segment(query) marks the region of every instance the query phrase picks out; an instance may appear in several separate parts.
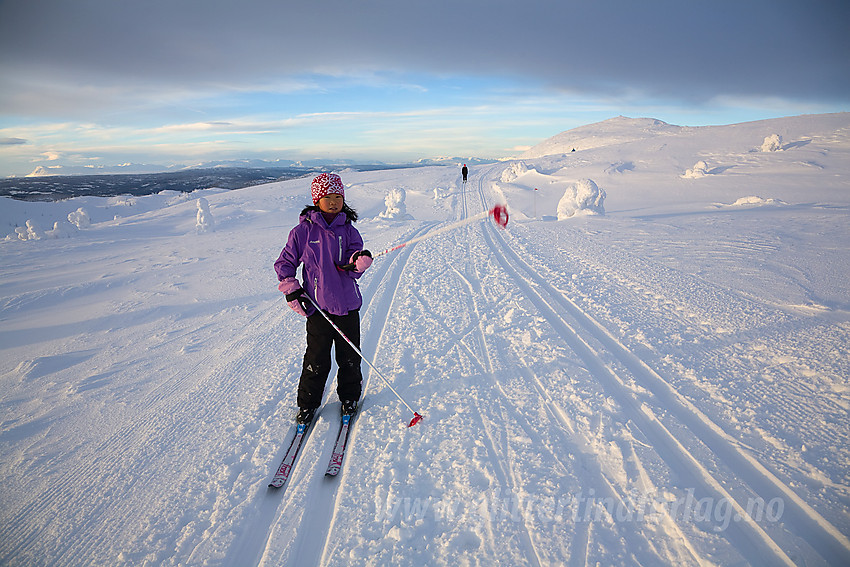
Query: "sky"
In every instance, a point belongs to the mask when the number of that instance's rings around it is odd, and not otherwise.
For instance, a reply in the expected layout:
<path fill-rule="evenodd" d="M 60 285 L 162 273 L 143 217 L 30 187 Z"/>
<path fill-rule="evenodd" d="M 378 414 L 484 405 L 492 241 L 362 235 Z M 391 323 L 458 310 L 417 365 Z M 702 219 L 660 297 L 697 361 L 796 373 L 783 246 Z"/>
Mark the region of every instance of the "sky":
<path fill-rule="evenodd" d="M 349 159 L 397 163 L 442 156 L 508 158 L 564 130 L 618 116 L 651 117 L 679 125 L 727 124 L 792 115 L 850 111 L 850 2 L 811 0 L 592 0 L 354 0 L 0 0 L 0 176 L 25 175 L 38 166 L 109 166 L 127 163 L 186 165 L 224 159 Z"/>

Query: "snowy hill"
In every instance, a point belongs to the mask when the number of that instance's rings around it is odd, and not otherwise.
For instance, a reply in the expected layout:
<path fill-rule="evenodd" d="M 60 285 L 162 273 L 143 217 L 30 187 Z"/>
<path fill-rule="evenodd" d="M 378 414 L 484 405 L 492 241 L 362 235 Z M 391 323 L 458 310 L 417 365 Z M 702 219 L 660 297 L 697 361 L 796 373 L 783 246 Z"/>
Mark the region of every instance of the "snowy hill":
<path fill-rule="evenodd" d="M 657 143 L 660 147 L 671 139 L 694 138 L 702 142 L 716 141 L 741 151 L 740 142 L 750 143 L 751 139 L 758 139 L 757 148 L 761 145 L 760 133 L 763 137 L 774 133 L 797 144 L 804 144 L 822 132 L 828 135 L 845 122 L 847 113 L 841 113 L 773 119 L 725 126 L 707 127 L 682 127 L 668 124 L 659 120 L 648 118 L 628 118 L 622 116 L 565 131 L 541 142 L 525 152 L 519 159 L 530 159 L 559 154 L 564 154 L 598 148 L 608 148 L 633 142 L 645 145 L 652 138 L 663 138 Z"/>
<path fill-rule="evenodd" d="M 341 173 L 367 246 L 375 252 L 423 236 L 505 201 L 512 215 L 505 231 L 489 220 L 464 225 L 379 257 L 361 279 L 363 351 L 425 419 L 408 429 L 409 412 L 365 365 L 366 392 L 339 478 L 323 476 L 338 422 L 339 402 L 329 384 L 327 399 L 285 490 L 266 488 L 292 434 L 296 386 L 304 345 L 304 323 L 282 300 L 272 266 L 310 193 L 306 179 L 296 179 L 234 191 L 165 192 L 145 197 L 82 197 L 54 203 L 0 200 L 0 225 L 9 237 L 0 241 L 0 402 L 0 564 L 5 565 L 823 565 L 850 565 L 850 256 L 850 113 L 704 128 L 679 128 L 648 119 L 616 119 L 570 131 L 536 157 L 472 167 L 465 187 L 456 166 Z M 386 214 L 390 203 L 407 214 L 399 221 Z"/>
<path fill-rule="evenodd" d="M 637 140 L 646 140 L 650 137 L 682 131 L 682 127 L 670 125 L 662 121 L 649 118 L 640 118 L 636 119 L 620 116 L 599 123 L 583 126 L 563 132 L 536 145 L 525 152 L 520 158 L 533 158 L 556 154 L 560 154 L 615 145 Z"/>

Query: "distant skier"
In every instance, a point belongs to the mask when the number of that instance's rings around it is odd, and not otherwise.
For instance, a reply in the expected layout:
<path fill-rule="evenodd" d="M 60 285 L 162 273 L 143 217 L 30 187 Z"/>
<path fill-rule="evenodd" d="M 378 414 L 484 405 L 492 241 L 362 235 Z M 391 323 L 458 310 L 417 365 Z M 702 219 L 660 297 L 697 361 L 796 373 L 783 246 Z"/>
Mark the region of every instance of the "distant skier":
<path fill-rule="evenodd" d="M 325 384 L 331 369 L 331 350 L 333 345 L 338 366 L 337 392 L 342 403 L 342 413 L 355 414 L 362 391 L 361 357 L 341 337 L 304 294 L 306 292 L 352 342 L 359 347 L 360 339 L 359 310 L 363 301 L 356 281 L 372 263 L 371 253 L 363 249 L 363 239 L 353 224 L 359 216 L 344 200 L 344 188 L 339 175 L 323 173 L 312 180 L 311 188 L 313 205 L 302 210 L 299 224 L 290 231 L 287 243 L 274 265 L 280 283 L 279 290 L 285 294 L 289 307 L 306 318 L 307 344 L 298 390 L 297 400 L 299 411 L 297 423 L 310 423 L 322 401 Z M 298 268 L 302 263 L 303 288 L 295 276 Z M 349 262 L 355 265 L 351 272 L 340 268 Z"/>
<path fill-rule="evenodd" d="M 464 164 L 461 171 L 462 173 L 463 183 L 467 183 L 468 169 L 466 165 L 467 164 Z"/>

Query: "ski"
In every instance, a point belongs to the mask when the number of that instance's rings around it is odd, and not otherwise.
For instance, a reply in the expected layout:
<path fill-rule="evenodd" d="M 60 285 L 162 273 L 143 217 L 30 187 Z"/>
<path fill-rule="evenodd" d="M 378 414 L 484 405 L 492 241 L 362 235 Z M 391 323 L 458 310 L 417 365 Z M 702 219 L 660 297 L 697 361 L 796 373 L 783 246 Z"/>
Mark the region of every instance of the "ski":
<path fill-rule="evenodd" d="M 341 419 L 340 426 L 334 447 L 325 475 L 328 476 L 335 476 L 340 472 L 349 434 L 351 422 L 353 415 L 343 415 Z"/>
<path fill-rule="evenodd" d="M 291 472 L 302 445 L 306 437 L 310 424 L 297 424 L 295 435 L 280 465 L 268 486 L 271 488 L 281 488 L 286 482 Z"/>

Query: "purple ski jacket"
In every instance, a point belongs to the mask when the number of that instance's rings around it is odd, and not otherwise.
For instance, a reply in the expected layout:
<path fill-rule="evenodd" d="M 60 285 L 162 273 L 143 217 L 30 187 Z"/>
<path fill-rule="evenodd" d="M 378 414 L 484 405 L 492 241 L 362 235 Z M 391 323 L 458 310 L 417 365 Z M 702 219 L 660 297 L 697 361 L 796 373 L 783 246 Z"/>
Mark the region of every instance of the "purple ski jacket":
<path fill-rule="evenodd" d="M 353 253 L 363 249 L 362 237 L 344 213 L 338 213 L 329 226 L 319 210 L 306 210 L 301 214 L 299 224 L 290 231 L 287 243 L 274 265 L 279 281 L 289 278 L 295 278 L 298 266 L 302 264 L 302 287 L 324 311 L 336 315 L 343 315 L 362 306 L 362 298 L 356 281 L 363 272 L 345 271 L 336 267 L 348 263 Z"/>

